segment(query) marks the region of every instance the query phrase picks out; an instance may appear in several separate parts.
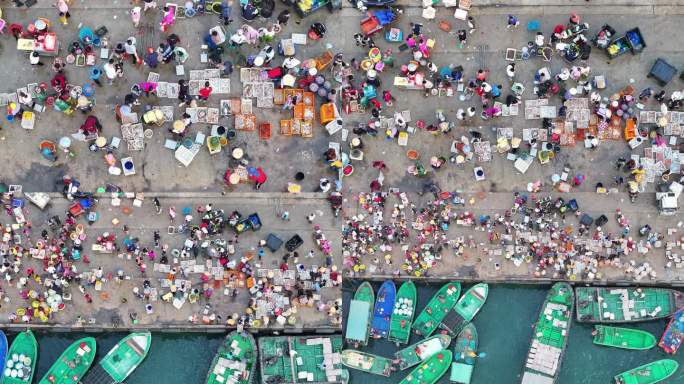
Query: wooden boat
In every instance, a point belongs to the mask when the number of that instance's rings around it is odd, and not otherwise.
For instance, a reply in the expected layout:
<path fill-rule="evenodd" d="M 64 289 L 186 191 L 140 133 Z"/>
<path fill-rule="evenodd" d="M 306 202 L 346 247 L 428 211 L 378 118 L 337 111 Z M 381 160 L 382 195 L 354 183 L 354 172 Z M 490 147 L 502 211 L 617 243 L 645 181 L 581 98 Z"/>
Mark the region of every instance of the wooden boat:
<path fill-rule="evenodd" d="M 342 351 L 341 356 L 342 365 L 343 364 L 348 367 L 369 373 L 382 376 L 389 377 L 392 371 L 392 363 L 390 359 L 356 350 L 347 349 Z"/>
<path fill-rule="evenodd" d="M 441 350 L 447 349 L 451 341 L 451 337 L 449 335 L 441 334 L 427 338 L 400 350 L 395 353 L 395 359 L 399 365 L 399 369 L 403 370 L 419 364 L 419 363 L 428 359 Z"/>
<path fill-rule="evenodd" d="M 479 283 L 468 289 L 455 305 L 453 310 L 449 312 L 440 324 L 440 328 L 445 330 L 453 336 L 458 335 L 464 326 L 473 320 L 473 319 L 485 303 L 488 295 L 488 284 L 484 283 Z"/>
<path fill-rule="evenodd" d="M 390 330 L 388 336 L 388 340 L 393 341 L 398 345 L 407 343 L 410 337 L 410 331 L 415 310 L 417 293 L 415 285 L 410 279 L 402 284 L 397 293 L 394 310 L 393 310 L 390 322 Z"/>
<path fill-rule="evenodd" d="M 82 384 L 118 384 L 124 382 L 137 367 L 141 364 L 148 354 L 151 344 L 151 333 L 146 332 L 140 333 L 131 333 L 118 342 L 85 376 L 81 381 Z"/>
<path fill-rule="evenodd" d="M 533 332 L 533 337 L 521 378 L 521 384 L 554 384 L 558 376 L 567 345 L 569 331 L 571 326 L 574 298 L 572 287 L 566 283 L 556 283 L 550 289 L 542 308 Z"/>
<path fill-rule="evenodd" d="M 681 345 L 684 338 L 684 307 L 674 314 L 660 340 L 659 345 L 666 353 L 675 354 Z"/>
<path fill-rule="evenodd" d="M 656 344 L 656 339 L 651 333 L 644 331 L 635 329 L 596 325 L 595 327 L 593 343 L 599 345 L 624 349 L 637 350 L 647 350 L 653 348 Z"/>
<path fill-rule="evenodd" d="M 374 301 L 374 292 L 370 283 L 366 281 L 361 284 L 357 289 L 353 298 L 350 302 L 349 313 L 347 320 L 347 324 L 345 336 L 346 342 L 351 344 L 358 348 L 359 345 L 367 345 L 370 332 L 370 322 L 372 314 L 372 308 Z"/>
<path fill-rule="evenodd" d="M 8 349 L 8 342 L 5 334 L 1 329 L 0 331 L 0 364 L 1 362 L 4 368 L 7 357 Z"/>
<path fill-rule="evenodd" d="M 669 377 L 677 371 L 679 364 L 677 361 L 669 359 L 662 359 L 638 367 L 615 376 L 614 379 L 616 384 L 652 384 L 660 382 Z"/>
<path fill-rule="evenodd" d="M 454 359 L 451 366 L 450 382 L 460 384 L 470 384 L 477 356 L 478 336 L 476 328 L 473 323 L 468 323 L 459 334 L 455 341 L 454 352 Z"/>
<path fill-rule="evenodd" d="M 349 373 L 337 357 L 341 355 L 343 344 L 343 337 L 339 335 L 318 335 L 306 336 L 295 335 L 291 336 L 259 337 L 258 341 L 259 353 L 258 351 L 261 383 L 272 384 L 296 384 L 304 382 L 319 384 L 338 384 L 347 382 Z"/>
<path fill-rule="evenodd" d="M 212 362 L 206 378 L 206 384 L 221 384 L 229 382 L 236 384 L 251 384 L 254 379 L 257 362 L 257 347 L 253 336 L 247 332 L 242 332 L 234 331 L 227 335 L 224 341 L 219 348 Z"/>
<path fill-rule="evenodd" d="M 639 288 L 617 287 L 610 288 L 586 287 L 577 287 L 576 291 L 577 309 L 577 318 L 578 322 L 601 323 L 624 323 L 654 320 L 670 316 L 680 308 L 684 306 L 684 293 L 672 289 L 656 288 Z"/>
<path fill-rule="evenodd" d="M 380 288 L 377 295 L 372 319 L 370 332 L 372 337 L 376 339 L 387 337 L 389 331 L 391 315 L 392 315 L 394 307 L 396 295 L 396 287 L 393 281 L 389 280 L 383 283 Z"/>
<path fill-rule="evenodd" d="M 452 356 L 452 352 L 448 350 L 441 350 L 416 368 L 399 383 L 402 384 L 434 384 L 445 374 L 451 364 Z"/>
<path fill-rule="evenodd" d="M 91 366 L 94 360 L 96 352 L 96 340 L 91 337 L 86 337 L 78 340 L 65 349 L 65 350 L 38 383 L 41 384 L 69 384 L 78 383 Z"/>
<path fill-rule="evenodd" d="M 461 286 L 459 282 L 450 282 L 441 287 L 439 291 L 434 295 L 416 319 L 413 325 L 414 332 L 419 335 L 426 337 L 432 334 L 456 303 L 460 294 Z"/>
<path fill-rule="evenodd" d="M 5 362 L 3 375 L 0 383 L 5 384 L 30 384 L 35 374 L 35 367 L 37 359 L 38 349 L 38 343 L 32 331 L 29 329 L 16 335 L 11 345 L 7 354 L 7 358 Z"/>

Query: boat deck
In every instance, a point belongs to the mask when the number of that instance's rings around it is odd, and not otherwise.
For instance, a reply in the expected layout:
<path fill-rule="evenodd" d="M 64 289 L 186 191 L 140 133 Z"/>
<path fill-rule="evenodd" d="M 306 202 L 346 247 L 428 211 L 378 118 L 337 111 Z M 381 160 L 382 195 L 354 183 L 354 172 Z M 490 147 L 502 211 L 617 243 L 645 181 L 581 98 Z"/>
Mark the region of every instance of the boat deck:
<path fill-rule="evenodd" d="M 666 316 L 674 312 L 675 308 L 675 299 L 672 291 L 668 289 L 645 288 L 640 292 L 635 289 L 621 288 L 598 288 L 578 287 L 577 292 L 577 300 L 578 304 L 577 315 L 579 321 L 600 322 L 605 322 L 609 323 L 643 321 Z"/>
<path fill-rule="evenodd" d="M 126 340 L 126 342 L 116 346 L 116 349 L 109 353 L 114 353 L 116 357 L 109 359 L 104 359 L 97 365 L 103 367 L 113 378 L 126 378 L 130 372 L 139 364 L 146 353 L 145 347 L 140 344 L 147 344 L 147 338 L 144 336 L 138 336 L 137 335 Z"/>
<path fill-rule="evenodd" d="M 666 352 L 672 354 L 676 353 L 684 340 L 684 307 L 674 314 L 661 338 L 658 345 Z"/>
<path fill-rule="evenodd" d="M 81 381 L 82 384 L 115 384 L 117 383 L 104 369 L 100 364 L 97 364 L 91 368 L 86 375 Z"/>
<path fill-rule="evenodd" d="M 344 342 L 340 336 L 313 336 L 307 337 L 295 336 L 263 337 L 259 339 L 259 349 L 262 383 L 319 383 L 335 383 L 342 382 L 342 367 L 339 356 Z M 289 351 L 297 351 L 292 356 Z"/>
<path fill-rule="evenodd" d="M 567 341 L 568 333 L 571 324 L 573 304 L 573 291 L 569 285 L 558 283 L 553 286 L 542 309 L 535 327 L 532 342 L 525 365 L 525 372 L 522 379 L 522 384 L 530 384 L 544 381 L 541 377 L 545 376 L 555 378 L 559 370 Z"/>

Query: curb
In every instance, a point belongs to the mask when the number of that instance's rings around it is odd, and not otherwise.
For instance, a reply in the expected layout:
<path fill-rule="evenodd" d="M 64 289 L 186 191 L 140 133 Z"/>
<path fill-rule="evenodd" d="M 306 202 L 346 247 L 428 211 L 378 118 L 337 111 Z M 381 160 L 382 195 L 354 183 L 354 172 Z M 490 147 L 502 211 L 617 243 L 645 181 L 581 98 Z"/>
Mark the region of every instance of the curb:
<path fill-rule="evenodd" d="M 354 277 L 345 276 L 345 280 L 355 281 L 375 281 L 379 282 L 387 280 L 402 281 L 411 280 L 415 282 L 420 282 L 428 284 L 433 283 L 441 283 L 449 281 L 456 281 L 468 283 L 472 283 L 481 282 L 493 284 L 528 285 L 549 285 L 556 282 L 565 282 L 572 285 L 595 286 L 638 286 L 661 287 L 684 287 L 684 280 L 680 281 L 654 280 L 642 281 L 624 280 L 620 279 L 612 280 L 607 279 L 597 280 L 574 280 L 574 281 L 563 279 L 521 277 L 509 276 L 504 276 L 497 278 L 476 278 L 456 276 L 416 277 L 410 276 L 405 276 L 397 277 L 393 275 L 384 275 L 374 274 L 374 275 Z"/>
<path fill-rule="evenodd" d="M 124 332 L 147 331 L 166 333 L 222 333 L 232 331 L 238 329 L 235 327 L 230 327 L 222 325 L 161 325 L 157 324 L 115 327 L 111 325 L 89 326 L 73 326 L 47 323 L 45 324 L 28 324 L 0 323 L 0 327 L 6 330 L 19 332 L 28 329 L 35 331 L 44 331 L 53 333 L 58 332 L 64 333 L 69 332 L 101 333 L 110 332 Z M 301 334 L 305 333 L 330 334 L 341 332 L 342 327 L 320 326 L 316 327 L 312 326 L 306 326 L 299 328 L 277 327 L 256 329 L 250 328 L 244 329 L 251 333 L 260 335 L 281 334 Z"/>
<path fill-rule="evenodd" d="M 294 200 L 326 200 L 327 196 L 323 193 L 305 193 L 293 194 L 282 192 L 231 192 L 223 194 L 218 192 L 142 192 L 146 198 L 155 198 L 188 199 L 211 199 L 218 200 L 241 199 L 271 199 Z M 57 200 L 67 200 L 62 193 L 56 192 L 47 192 L 48 196 L 52 199 Z M 93 193 L 94 197 L 101 199 L 112 199 L 112 193 Z"/>

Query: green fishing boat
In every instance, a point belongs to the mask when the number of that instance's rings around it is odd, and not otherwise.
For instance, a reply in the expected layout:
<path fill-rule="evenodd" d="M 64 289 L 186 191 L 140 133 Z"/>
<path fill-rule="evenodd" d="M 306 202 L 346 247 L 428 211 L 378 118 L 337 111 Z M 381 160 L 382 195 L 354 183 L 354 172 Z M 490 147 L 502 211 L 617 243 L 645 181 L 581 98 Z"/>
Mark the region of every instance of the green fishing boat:
<path fill-rule="evenodd" d="M 290 336 L 260 337 L 258 341 L 261 382 L 265 384 L 291 384 L 308 383 L 323 384 L 342 383 L 348 380 L 348 370 L 339 362 L 343 344 L 342 335 L 332 336 L 315 335 L 317 336 Z"/>
<path fill-rule="evenodd" d="M 350 302 L 349 313 L 347 319 L 347 325 L 346 329 L 345 340 L 356 348 L 360 345 L 367 346 L 370 331 L 370 327 L 372 315 L 372 310 L 375 299 L 373 289 L 369 282 L 365 281 L 357 289 L 353 298 Z"/>
<path fill-rule="evenodd" d="M 466 291 L 456 304 L 453 310 L 449 312 L 441 322 L 440 327 L 450 333 L 454 337 L 460 333 L 464 326 L 473 320 L 473 319 L 485 303 L 488 295 L 488 284 L 484 283 L 478 283 Z"/>
<path fill-rule="evenodd" d="M 547 296 L 534 329 L 531 345 L 526 360 L 521 379 L 521 384 L 554 384 L 559 374 L 567 344 L 569 331 L 571 326 L 574 298 L 572 287 L 566 283 L 556 283 L 551 288 Z"/>
<path fill-rule="evenodd" d="M 360 370 L 369 373 L 389 377 L 392 371 L 392 363 L 390 359 L 356 350 L 347 349 L 342 351 L 341 356 L 342 364 L 350 368 Z"/>
<path fill-rule="evenodd" d="M 670 316 L 676 312 L 680 307 L 684 306 L 684 293 L 675 290 L 660 288 L 631 288 L 619 287 L 609 288 L 587 287 L 577 287 L 576 291 L 577 299 L 577 318 L 578 322 L 599 323 L 624 323 L 654 320 Z"/>
<path fill-rule="evenodd" d="M 242 332 L 234 331 L 227 335 L 225 339 L 219 348 L 212 362 L 206 378 L 206 384 L 221 384 L 225 383 L 240 384 L 252 384 L 257 364 L 257 347 L 253 336 L 247 332 Z"/>
<path fill-rule="evenodd" d="M 434 295 L 416 319 L 412 327 L 416 334 L 426 337 L 432 334 L 456 303 L 460 294 L 461 286 L 459 282 L 450 282 L 441 287 L 439 291 Z"/>
<path fill-rule="evenodd" d="M 37 359 L 38 349 L 38 344 L 34 335 L 30 329 L 18 334 L 13 341 L 8 351 L 7 357 L 1 383 L 6 384 L 31 384 L 35 372 L 35 367 Z"/>
<path fill-rule="evenodd" d="M 476 328 L 473 323 L 468 323 L 459 334 L 455 341 L 454 352 L 454 360 L 451 366 L 450 382 L 460 384 L 470 384 L 477 356 L 478 336 Z"/>
<path fill-rule="evenodd" d="M 395 360 L 399 365 L 399 369 L 403 370 L 419 364 L 419 363 L 428 359 L 442 350 L 447 349 L 451 341 L 451 337 L 449 335 L 441 334 L 427 338 L 400 350 L 395 353 Z"/>
<path fill-rule="evenodd" d="M 679 364 L 677 361 L 669 359 L 662 359 L 641 366 L 614 376 L 615 384 L 653 384 L 664 380 L 669 377 L 677 371 Z"/>
<path fill-rule="evenodd" d="M 394 310 L 391 317 L 390 330 L 388 340 L 393 341 L 398 345 L 407 343 L 410 337 L 410 331 L 415 310 L 417 293 L 415 284 L 410 279 L 402 284 L 397 292 Z"/>
<path fill-rule="evenodd" d="M 69 346 L 65 350 L 50 368 L 39 382 L 39 384 L 69 384 L 78 383 L 91 366 L 94 360 L 96 352 L 96 340 L 90 336 L 76 341 Z"/>
<path fill-rule="evenodd" d="M 434 384 L 445 374 L 451 364 L 452 356 L 452 352 L 448 350 L 441 350 L 416 368 L 399 383 L 402 384 Z"/>
<path fill-rule="evenodd" d="M 117 384 L 121 383 L 141 364 L 148 354 L 151 343 L 151 333 L 146 332 L 140 333 L 131 333 L 118 342 L 85 376 L 81 381 L 81 384 Z"/>
<path fill-rule="evenodd" d="M 624 349 L 637 350 L 647 350 L 653 348 L 657 342 L 655 336 L 648 332 L 635 329 L 624 328 L 596 325 L 595 327 L 593 343 L 599 345 Z"/>

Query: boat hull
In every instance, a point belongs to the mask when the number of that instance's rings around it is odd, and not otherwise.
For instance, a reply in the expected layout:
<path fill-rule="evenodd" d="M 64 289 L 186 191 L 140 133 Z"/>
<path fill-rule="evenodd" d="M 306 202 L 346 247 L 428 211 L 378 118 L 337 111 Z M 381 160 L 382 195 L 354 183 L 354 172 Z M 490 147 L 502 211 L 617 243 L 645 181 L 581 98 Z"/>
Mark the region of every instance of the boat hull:
<path fill-rule="evenodd" d="M 428 359 L 440 351 L 448 348 L 452 338 L 448 335 L 439 334 L 425 339 L 404 348 L 395 353 L 395 360 L 398 360 L 399 368 L 401 370 L 407 369 L 420 363 Z"/>
<path fill-rule="evenodd" d="M 654 384 L 662 381 L 666 379 L 676 372 L 679 366 L 678 361 L 667 359 L 658 360 L 619 374 L 614 377 L 614 382 L 617 384 Z"/>
<path fill-rule="evenodd" d="M 540 383 L 551 384 L 555 383 L 561 368 L 568 340 L 572 317 L 574 301 L 574 292 L 568 283 L 555 283 L 551 288 L 542 306 L 538 320 L 534 328 L 532 341 L 527 356 L 520 383 L 525 384 Z"/>
<path fill-rule="evenodd" d="M 349 313 L 347 319 L 347 324 L 345 338 L 347 342 L 356 346 L 361 345 L 367 345 L 370 332 L 370 325 L 372 317 L 372 309 L 375 298 L 373 289 L 369 282 L 365 281 L 359 286 L 356 291 L 353 299 L 350 303 Z"/>
<path fill-rule="evenodd" d="M 69 346 L 59 357 L 39 382 L 39 384 L 71 384 L 79 381 L 85 374 L 93 363 L 96 353 L 96 340 L 90 336 L 76 341 Z"/>
<path fill-rule="evenodd" d="M 391 375 L 392 369 L 392 363 L 390 359 L 356 350 L 342 350 L 341 357 L 342 364 L 350 368 L 366 372 L 372 374 L 388 377 Z"/>
<path fill-rule="evenodd" d="M 403 344 L 407 343 L 410 337 L 410 332 L 416 304 L 417 292 L 415 285 L 410 279 L 402 284 L 397 293 L 395 303 L 395 307 L 392 314 L 390 322 L 390 330 L 388 336 L 388 340 L 393 341 L 398 344 Z"/>
<path fill-rule="evenodd" d="M 399 383 L 402 384 L 433 384 L 440 380 L 440 379 L 448 370 L 451 364 L 452 356 L 452 352 L 448 350 L 442 350 L 428 359 L 428 360 L 416 368 Z"/>
<path fill-rule="evenodd" d="M 257 362 L 257 348 L 256 343 L 251 333 L 234 331 L 229 334 L 219 348 L 212 362 L 205 381 L 208 384 L 217 384 L 225 382 L 220 380 L 219 376 L 225 377 L 230 376 L 237 378 L 236 384 L 251 384 L 254 379 Z M 232 369 L 226 368 L 222 364 L 224 360 L 238 362 L 242 369 Z"/>
<path fill-rule="evenodd" d="M 18 361 L 13 361 L 11 368 L 5 363 L 0 383 L 5 384 L 24 384 L 31 383 L 35 374 L 35 367 L 37 359 L 38 349 L 37 341 L 32 331 L 28 329 L 25 331 L 17 334 L 10 347 L 7 354 L 8 359 L 12 359 L 12 355 L 22 355 L 26 357 L 22 363 L 27 369 L 15 369 Z M 13 368 L 16 372 L 15 374 L 10 374 Z M 7 375 L 8 368 L 10 375 Z M 18 374 L 20 370 L 23 372 Z"/>
<path fill-rule="evenodd" d="M 593 341 L 594 344 L 609 347 L 632 350 L 647 350 L 653 348 L 656 344 L 656 338 L 651 334 L 647 332 L 635 329 L 624 328 L 595 325 L 595 335 Z"/>
<path fill-rule="evenodd" d="M 594 287 L 577 287 L 576 291 L 577 309 L 577 321 L 589 323 L 614 324 L 648 321 L 655 320 L 670 316 L 684 304 L 684 294 L 673 289 L 657 288 Z M 627 310 L 624 309 L 627 301 L 631 302 Z"/>
<path fill-rule="evenodd" d="M 451 371 L 450 382 L 460 384 L 470 384 L 475 364 L 477 358 L 478 336 L 476 328 L 473 323 L 468 323 L 459 334 L 456 339 L 454 349 L 454 360 L 451 367 Z"/>
<path fill-rule="evenodd" d="M 306 373 L 306 382 L 317 384 L 340 384 L 348 380 L 349 372 L 341 363 L 336 361 L 331 364 L 329 358 L 333 354 L 341 354 L 343 345 L 343 339 L 341 335 L 330 335 L 300 336 L 291 336 L 260 337 L 258 341 L 259 353 L 259 364 L 261 383 L 297 384 L 302 382 L 300 375 Z"/>
<path fill-rule="evenodd" d="M 450 282 L 441 287 L 439 291 L 434 295 L 417 317 L 413 325 L 414 332 L 419 335 L 425 337 L 431 335 L 440 324 L 444 318 L 454 306 L 459 298 L 461 287 L 460 282 Z"/>
<path fill-rule="evenodd" d="M 674 314 L 660 340 L 658 345 L 667 353 L 671 354 L 675 354 L 684 340 L 684 307 Z"/>
<path fill-rule="evenodd" d="M 396 296 L 396 287 L 393 281 L 389 280 L 383 283 L 378 292 L 376 299 L 371 326 L 370 334 L 374 338 L 386 338 L 389 332 L 391 316 L 393 312 Z"/>

